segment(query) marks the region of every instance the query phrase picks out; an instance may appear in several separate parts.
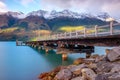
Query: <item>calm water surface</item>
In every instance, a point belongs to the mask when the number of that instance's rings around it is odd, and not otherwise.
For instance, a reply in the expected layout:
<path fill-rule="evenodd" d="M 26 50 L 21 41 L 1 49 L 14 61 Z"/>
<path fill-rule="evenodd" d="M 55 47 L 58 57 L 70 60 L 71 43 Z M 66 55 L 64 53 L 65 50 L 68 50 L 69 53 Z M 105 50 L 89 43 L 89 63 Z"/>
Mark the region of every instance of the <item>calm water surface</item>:
<path fill-rule="evenodd" d="M 27 46 L 16 46 L 16 43 L 14 42 L 0 42 L 0 80 L 39 80 L 37 79 L 39 74 L 43 72 L 49 71 L 60 65 L 67 65 L 72 64 L 73 60 L 75 60 L 77 58 L 81 57 L 85 57 L 85 54 L 69 54 L 68 57 L 68 61 L 62 61 L 61 55 L 58 55 L 51 51 L 50 50 L 50 54 L 45 54 L 45 52 L 43 51 L 38 51 Z M 105 49 L 109 47 L 95 47 L 95 53 L 100 54 L 101 54 L 101 55 L 105 53 Z"/>

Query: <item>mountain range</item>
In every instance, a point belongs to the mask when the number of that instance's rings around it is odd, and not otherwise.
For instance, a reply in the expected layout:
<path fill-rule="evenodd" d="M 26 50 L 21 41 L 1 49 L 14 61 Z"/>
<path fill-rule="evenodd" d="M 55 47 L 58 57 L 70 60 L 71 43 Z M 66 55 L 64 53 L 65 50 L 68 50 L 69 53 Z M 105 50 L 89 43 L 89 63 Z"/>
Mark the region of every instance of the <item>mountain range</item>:
<path fill-rule="evenodd" d="M 96 25 L 104 25 L 109 23 L 105 21 L 105 20 L 110 17 L 108 13 L 102 12 L 98 14 L 82 13 L 73 12 L 69 10 L 67 10 L 59 11 L 59 12 L 54 10 L 50 12 L 49 11 L 40 10 L 36 11 L 33 11 L 27 14 L 25 14 L 21 12 L 10 12 L 12 11 L 6 12 L 4 13 L 0 12 L 0 26 L 1 30 L 0 31 L 0 40 L 14 40 L 18 39 L 23 40 L 27 40 L 27 39 L 35 37 L 36 34 L 35 31 L 40 30 L 46 30 L 54 32 L 61 32 L 60 28 L 62 27 L 69 26 L 76 27 L 76 26 L 93 27 Z M 32 33 L 34 34 L 31 34 Z"/>

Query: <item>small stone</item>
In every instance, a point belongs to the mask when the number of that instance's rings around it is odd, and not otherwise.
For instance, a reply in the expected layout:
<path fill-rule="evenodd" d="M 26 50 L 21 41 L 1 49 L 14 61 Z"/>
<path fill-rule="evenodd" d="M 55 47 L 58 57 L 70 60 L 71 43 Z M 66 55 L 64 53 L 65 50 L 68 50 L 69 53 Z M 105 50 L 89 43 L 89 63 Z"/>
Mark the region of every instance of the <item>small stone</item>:
<path fill-rule="evenodd" d="M 95 55 L 91 55 L 90 58 L 93 58 L 95 59 L 100 56 L 97 54 L 93 54 Z"/>
<path fill-rule="evenodd" d="M 68 68 L 65 66 L 60 66 L 51 71 L 57 73 L 58 72 L 63 69 L 64 69 Z"/>
<path fill-rule="evenodd" d="M 103 55 L 98 57 L 95 59 L 95 62 L 105 61 L 109 61 L 108 60 L 106 56 Z"/>
<path fill-rule="evenodd" d="M 41 73 L 39 77 L 37 78 L 41 79 L 48 76 L 50 74 L 48 73 Z"/>
<path fill-rule="evenodd" d="M 82 60 L 84 61 L 84 63 L 88 64 L 96 62 L 95 61 L 95 59 L 91 58 L 86 59 Z"/>
<path fill-rule="evenodd" d="M 92 69 L 96 69 L 97 68 L 97 64 L 96 63 L 92 63 L 87 66 Z"/>
<path fill-rule="evenodd" d="M 47 80 L 52 80 L 54 79 L 50 76 L 49 75 Z"/>
<path fill-rule="evenodd" d="M 72 76 L 72 74 L 70 70 L 68 69 L 64 69 L 60 71 L 60 73 L 59 71 L 55 77 L 56 79 L 61 80 L 69 80 Z"/>
<path fill-rule="evenodd" d="M 85 58 L 79 58 L 77 59 L 73 62 L 73 64 L 78 65 L 84 63 L 83 59 Z"/>
<path fill-rule="evenodd" d="M 93 70 L 88 68 L 85 68 L 81 70 L 82 74 L 82 76 L 84 79 L 91 80 L 95 80 L 96 75 L 94 71 Z"/>
<path fill-rule="evenodd" d="M 106 54 L 107 56 L 111 50 L 112 49 L 107 49 L 105 50 Z"/>

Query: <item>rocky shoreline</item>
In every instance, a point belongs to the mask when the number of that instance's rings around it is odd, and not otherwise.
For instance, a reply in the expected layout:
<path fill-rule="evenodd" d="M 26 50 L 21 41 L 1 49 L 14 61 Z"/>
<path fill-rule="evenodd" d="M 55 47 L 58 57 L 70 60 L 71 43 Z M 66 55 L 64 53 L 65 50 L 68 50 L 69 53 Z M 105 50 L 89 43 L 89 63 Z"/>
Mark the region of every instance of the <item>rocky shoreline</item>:
<path fill-rule="evenodd" d="M 120 47 L 115 47 L 117 48 L 110 49 L 112 50 L 106 49 L 106 55 L 98 56 L 100 55 L 93 55 L 89 58 L 80 58 L 74 61 L 73 65 L 65 66 L 60 66 L 53 70 L 52 71 L 40 74 L 39 79 L 42 80 L 120 80 Z"/>

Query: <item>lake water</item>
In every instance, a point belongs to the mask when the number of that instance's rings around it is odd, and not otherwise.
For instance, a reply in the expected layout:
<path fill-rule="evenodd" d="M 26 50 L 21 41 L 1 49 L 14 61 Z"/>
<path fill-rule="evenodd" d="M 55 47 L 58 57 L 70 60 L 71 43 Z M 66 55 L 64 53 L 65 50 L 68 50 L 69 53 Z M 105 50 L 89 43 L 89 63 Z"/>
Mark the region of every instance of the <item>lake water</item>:
<path fill-rule="evenodd" d="M 52 50 L 49 54 L 45 54 L 45 52 L 43 51 L 38 51 L 30 47 L 26 46 L 16 46 L 16 43 L 14 42 L 0 42 L 0 80 L 38 80 L 38 77 L 40 73 L 49 71 L 60 65 L 67 65 L 72 64 L 72 62 L 76 59 L 80 57 L 85 57 L 85 54 L 69 54 L 68 57 L 68 61 L 62 61 L 61 55 L 55 54 Z M 95 53 L 100 54 L 105 54 L 105 49 L 109 47 L 95 47 Z"/>

